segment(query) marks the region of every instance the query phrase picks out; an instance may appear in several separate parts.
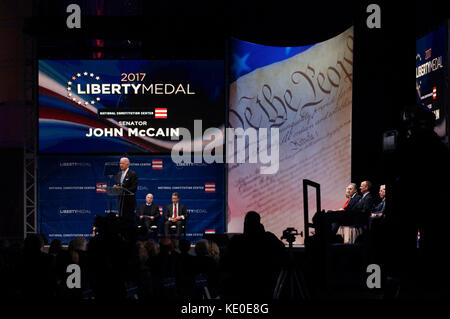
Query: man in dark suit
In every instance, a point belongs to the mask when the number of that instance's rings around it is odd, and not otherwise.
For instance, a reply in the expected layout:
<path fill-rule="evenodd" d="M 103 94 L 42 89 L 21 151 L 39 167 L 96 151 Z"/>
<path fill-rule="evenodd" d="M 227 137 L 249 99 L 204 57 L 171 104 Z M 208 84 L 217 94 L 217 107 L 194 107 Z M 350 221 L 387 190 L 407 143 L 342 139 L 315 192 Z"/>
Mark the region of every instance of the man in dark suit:
<path fill-rule="evenodd" d="M 331 210 L 327 211 L 325 215 L 318 213 L 317 217 L 315 215 L 314 218 L 324 218 L 323 219 L 327 226 L 328 224 L 327 228 L 331 228 L 332 235 L 335 235 L 340 226 L 352 224 L 353 222 L 352 211 L 360 200 L 361 196 L 358 194 L 357 187 L 356 183 L 350 183 L 346 188 L 346 194 L 347 200 L 343 207 L 340 210 L 334 211 Z"/>
<path fill-rule="evenodd" d="M 360 190 L 362 195 L 361 198 L 356 205 L 352 208 L 350 210 L 352 213 L 355 223 L 360 224 L 367 224 L 369 219 L 370 213 L 372 212 L 374 205 L 374 199 L 370 192 L 373 184 L 369 181 L 363 181 L 360 186 Z"/>
<path fill-rule="evenodd" d="M 346 196 L 348 196 L 348 200 L 346 204 L 342 209 L 342 210 L 347 211 L 351 211 L 356 205 L 359 201 L 360 201 L 361 197 L 358 193 L 357 189 L 357 185 L 354 183 L 352 183 L 348 185 L 346 189 Z"/>
<path fill-rule="evenodd" d="M 164 214 L 164 233 L 165 237 L 169 237 L 169 228 L 174 225 L 176 226 L 176 236 L 179 237 L 181 232 L 182 225 L 185 225 L 186 220 L 188 217 L 188 213 L 186 208 L 184 204 L 179 203 L 179 195 L 176 191 L 172 195 L 172 204 L 168 205 L 165 209 Z"/>
<path fill-rule="evenodd" d="M 369 225 L 369 229 L 375 231 L 381 226 L 383 218 L 384 218 L 385 204 L 385 197 L 386 193 L 385 189 L 385 185 L 381 185 L 379 191 L 379 196 L 381 200 L 370 212 Z"/>
<path fill-rule="evenodd" d="M 379 190 L 379 194 L 381 201 L 374 207 L 370 217 L 373 218 L 377 218 L 382 217 L 385 209 L 385 195 L 386 197 L 385 185 L 381 185 Z"/>
<path fill-rule="evenodd" d="M 146 195 L 146 202 L 140 205 L 137 210 L 137 217 L 139 218 L 139 222 L 144 225 L 148 229 L 152 226 L 158 226 L 159 222 L 160 216 L 159 208 L 153 202 L 153 195 L 150 193 Z"/>
<path fill-rule="evenodd" d="M 359 214 L 356 210 L 362 198 L 358 193 L 357 186 L 355 183 L 352 183 L 347 186 L 346 191 L 346 196 L 348 199 L 344 206 L 340 210 L 332 211 L 330 210 L 325 213 L 325 211 L 318 212 L 314 215 L 313 220 L 314 225 L 315 223 L 316 232 L 323 234 L 331 240 L 335 237 L 336 233 L 340 226 L 350 225 L 354 225 L 360 221 Z"/>
<path fill-rule="evenodd" d="M 368 256 L 370 256 L 370 263 L 379 263 L 380 258 L 383 251 L 383 246 L 385 227 L 385 218 L 384 214 L 385 210 L 385 204 L 386 189 L 385 185 L 381 185 L 379 191 L 379 196 L 381 200 L 377 205 L 375 205 L 370 214 L 369 220 L 368 235 Z"/>
<path fill-rule="evenodd" d="M 130 163 L 128 158 L 125 157 L 120 159 L 120 167 L 121 171 L 116 175 L 116 183 L 113 187 L 122 187 L 126 189 L 122 194 L 118 196 L 118 204 L 119 216 L 120 216 L 126 219 L 134 219 L 134 212 L 136 204 L 136 198 L 135 194 L 137 190 L 138 184 L 138 179 L 137 174 L 133 171 L 129 169 Z"/>

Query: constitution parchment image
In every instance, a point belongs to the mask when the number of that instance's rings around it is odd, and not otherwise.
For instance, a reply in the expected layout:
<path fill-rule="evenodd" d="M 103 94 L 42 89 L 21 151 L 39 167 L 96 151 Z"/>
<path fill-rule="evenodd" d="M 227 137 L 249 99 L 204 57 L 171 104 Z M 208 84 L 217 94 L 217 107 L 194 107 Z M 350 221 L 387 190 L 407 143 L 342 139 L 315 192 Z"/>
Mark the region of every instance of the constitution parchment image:
<path fill-rule="evenodd" d="M 286 227 L 295 227 L 299 232 L 304 230 L 302 180 L 308 179 L 321 184 L 322 209 L 339 209 L 345 202 L 345 188 L 351 177 L 351 138 L 353 47 L 353 26 L 339 35 L 326 41 L 305 47 L 290 48 L 268 47 L 235 40 L 232 51 L 235 62 L 232 66 L 235 77 L 230 85 L 229 102 L 229 126 L 236 128 L 279 128 L 279 169 L 277 173 L 269 175 L 260 174 L 259 163 L 228 163 L 228 232 L 242 232 L 245 213 L 251 210 L 260 213 L 265 228 L 279 237 Z M 309 191 L 310 220 L 315 212 L 315 191 Z M 303 244 L 303 238 L 298 236 L 295 244 Z M 249 145 L 246 141 L 246 153 L 249 149 Z"/>

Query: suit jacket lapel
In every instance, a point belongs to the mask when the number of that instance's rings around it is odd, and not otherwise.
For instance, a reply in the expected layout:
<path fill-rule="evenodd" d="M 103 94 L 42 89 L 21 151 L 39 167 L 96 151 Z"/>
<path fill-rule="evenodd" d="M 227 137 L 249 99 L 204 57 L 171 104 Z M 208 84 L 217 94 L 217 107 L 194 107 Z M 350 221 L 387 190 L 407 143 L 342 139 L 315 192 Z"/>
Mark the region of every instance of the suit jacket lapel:
<path fill-rule="evenodd" d="M 352 207 L 354 204 L 355 199 L 356 195 L 354 196 L 350 199 L 350 200 L 348 204 L 348 206 Z"/>

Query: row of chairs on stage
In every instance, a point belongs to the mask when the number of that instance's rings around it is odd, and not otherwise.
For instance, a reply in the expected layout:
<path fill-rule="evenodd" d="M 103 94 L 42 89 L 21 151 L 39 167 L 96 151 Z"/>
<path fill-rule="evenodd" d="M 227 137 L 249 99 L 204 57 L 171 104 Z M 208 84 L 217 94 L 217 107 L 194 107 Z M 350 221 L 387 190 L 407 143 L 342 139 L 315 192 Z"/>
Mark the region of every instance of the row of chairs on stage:
<path fill-rule="evenodd" d="M 146 219 L 150 217 L 146 216 L 141 219 L 139 215 L 136 218 L 136 223 L 139 234 L 143 236 L 148 236 L 155 239 L 163 236 L 164 234 L 164 222 L 162 217 L 163 213 L 160 211 L 160 216 L 155 223 L 150 221 L 146 222 Z M 173 224 L 169 226 L 169 237 L 176 237 L 176 230 L 177 226 Z M 180 225 L 181 229 L 180 234 L 182 234 L 185 239 L 186 237 L 186 222 L 185 220 Z"/>
<path fill-rule="evenodd" d="M 123 219 L 114 213 L 108 214 L 104 217 L 100 216 L 96 216 L 94 220 L 93 231 L 94 236 L 103 233 L 121 233 L 125 234 L 130 232 L 132 227 L 137 230 L 137 234 L 141 239 L 150 238 L 157 239 L 165 236 L 164 231 L 164 223 L 161 211 L 159 218 L 155 221 L 146 220 L 147 216 L 141 219 L 138 215 L 135 222 L 130 223 L 130 218 Z M 168 229 L 168 237 L 177 238 L 177 227 L 175 224 L 171 224 Z M 180 237 L 186 238 L 186 221 L 184 219 L 180 226 Z"/>

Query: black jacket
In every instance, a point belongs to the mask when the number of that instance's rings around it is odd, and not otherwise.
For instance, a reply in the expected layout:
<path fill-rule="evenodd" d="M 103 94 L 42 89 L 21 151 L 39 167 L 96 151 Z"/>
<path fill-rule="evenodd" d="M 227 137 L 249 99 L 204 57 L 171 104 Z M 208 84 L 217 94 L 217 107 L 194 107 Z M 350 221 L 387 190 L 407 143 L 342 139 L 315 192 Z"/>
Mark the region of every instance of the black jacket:
<path fill-rule="evenodd" d="M 118 196 L 118 208 L 120 216 L 127 216 L 129 217 L 134 216 L 134 211 L 136 204 L 136 196 L 135 194 L 137 190 L 138 184 L 138 178 L 136 173 L 132 170 L 128 169 L 122 184 L 120 183 L 122 172 L 119 172 L 116 176 L 116 183 L 129 191 L 134 194 L 130 195 L 123 194 Z"/>
<path fill-rule="evenodd" d="M 123 184 L 120 183 L 121 178 L 122 174 L 121 170 L 116 176 L 116 184 L 117 184 L 127 189 L 132 193 L 136 193 L 138 185 L 138 179 L 137 174 L 133 171 L 129 169 L 128 169 L 127 173 L 123 181 Z"/>
<path fill-rule="evenodd" d="M 361 198 L 361 195 L 357 194 L 355 194 L 350 200 L 346 207 L 344 209 L 345 211 L 349 211 L 353 210 L 353 208 L 357 205 Z"/>
<path fill-rule="evenodd" d="M 186 220 L 189 216 L 189 215 L 185 206 L 184 204 L 178 203 L 178 210 L 177 215 L 180 216 L 184 216 L 184 220 Z M 172 217 L 173 213 L 173 204 L 170 204 L 166 206 L 164 213 L 164 221 L 168 221 L 169 218 Z"/>
<path fill-rule="evenodd" d="M 137 216 L 152 216 L 156 219 L 160 217 L 160 214 L 158 206 L 153 203 L 149 206 L 146 205 L 146 203 L 144 203 L 140 205 L 137 210 Z"/>
<path fill-rule="evenodd" d="M 372 212 L 374 204 L 374 200 L 372 195 L 369 193 L 365 196 L 361 196 L 361 198 L 351 210 L 352 211 L 358 212 L 361 213 L 368 214 Z"/>

